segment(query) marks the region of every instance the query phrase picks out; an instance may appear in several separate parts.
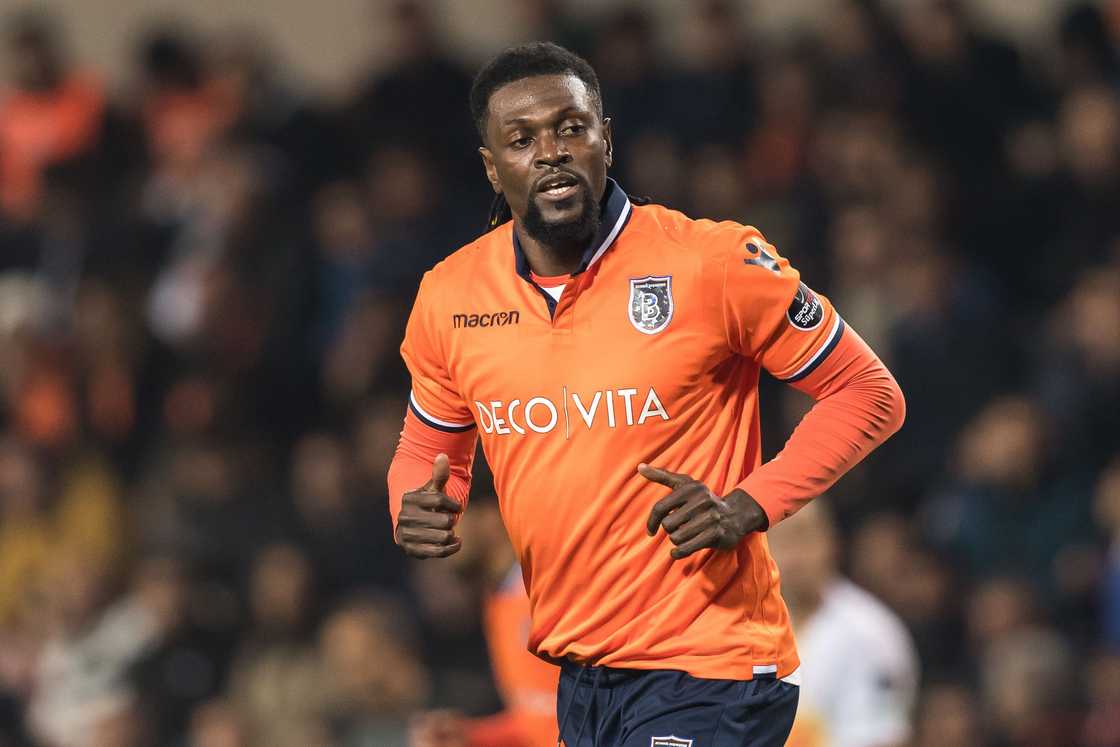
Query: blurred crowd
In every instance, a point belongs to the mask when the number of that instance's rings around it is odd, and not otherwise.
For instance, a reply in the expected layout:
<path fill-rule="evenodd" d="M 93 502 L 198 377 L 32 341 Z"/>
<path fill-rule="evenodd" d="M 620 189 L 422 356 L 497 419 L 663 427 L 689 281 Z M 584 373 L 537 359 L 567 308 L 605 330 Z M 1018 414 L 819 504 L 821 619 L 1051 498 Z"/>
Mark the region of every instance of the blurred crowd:
<path fill-rule="evenodd" d="M 472 564 L 408 563 L 392 543 L 384 477 L 399 434 L 409 384 L 396 350 L 421 272 L 482 231 L 490 198 L 466 105 L 472 63 L 452 57 L 423 2 L 395 2 L 378 21 L 392 30 L 391 63 L 337 101 L 294 87 L 264 40 L 243 32 L 202 36 L 186 26 L 154 26 L 136 42 L 129 84 L 114 88 L 68 55 L 67 30 L 41 14 L 0 18 L 7 77 L 0 90 L 0 745 L 397 745 L 418 709 L 446 706 L 477 715 L 499 708 L 478 626 L 485 579 Z M 696 215 L 756 224 L 889 363 L 908 398 L 906 428 L 830 494 L 846 572 L 904 619 L 917 645 L 922 673 L 913 745 L 1120 747 L 1120 4 L 1068 5 L 1046 43 L 1027 51 L 991 34 L 954 1 L 916 0 L 888 12 L 871 0 L 822 0 L 820 22 L 782 40 L 757 34 L 736 2 L 692 2 L 670 33 L 641 3 L 574 20 L 557 1 L 510 2 L 534 20 L 533 36 L 569 45 L 597 67 L 616 140 L 614 175 L 628 191 Z M 764 445 L 772 456 L 809 402 L 770 380 L 763 385 Z M 485 474 L 476 478 L 475 501 L 488 501 Z"/>

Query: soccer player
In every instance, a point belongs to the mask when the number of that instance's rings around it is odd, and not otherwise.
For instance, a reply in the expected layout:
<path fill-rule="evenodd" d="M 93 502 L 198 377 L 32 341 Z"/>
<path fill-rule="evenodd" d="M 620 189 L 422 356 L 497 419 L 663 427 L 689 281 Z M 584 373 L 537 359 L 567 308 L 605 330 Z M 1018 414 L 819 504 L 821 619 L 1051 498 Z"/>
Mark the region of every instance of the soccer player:
<path fill-rule="evenodd" d="M 918 679 L 918 657 L 912 640 L 902 621 L 880 601 L 839 574 L 836 534 L 825 503 L 817 501 L 771 532 L 773 554 L 782 572 L 782 594 L 788 605 L 804 665 L 800 704 L 788 747 L 899 747 L 910 743 Z"/>
<path fill-rule="evenodd" d="M 697 221 L 663 206 L 635 204 L 606 173 L 613 159 L 610 120 L 604 116 L 597 75 L 583 59 L 553 44 L 535 43 L 506 50 L 480 70 L 471 89 L 471 109 L 482 140 L 481 159 L 496 198 L 489 232 L 439 263 L 422 280 L 401 348 L 413 382 L 404 428 L 388 477 L 396 542 L 413 558 L 445 557 L 460 550 L 455 518 L 466 507 L 475 442 L 479 436 L 494 476 L 503 519 L 520 561 L 531 608 L 530 651 L 561 666 L 556 710 L 560 735 L 567 747 L 670 747 L 783 744 L 796 714 L 798 656 L 764 533 L 824 490 L 901 426 L 905 410 L 898 386 L 878 358 L 756 229 L 730 222 Z M 761 465 L 757 385 L 761 368 L 817 399 L 777 458 Z"/>

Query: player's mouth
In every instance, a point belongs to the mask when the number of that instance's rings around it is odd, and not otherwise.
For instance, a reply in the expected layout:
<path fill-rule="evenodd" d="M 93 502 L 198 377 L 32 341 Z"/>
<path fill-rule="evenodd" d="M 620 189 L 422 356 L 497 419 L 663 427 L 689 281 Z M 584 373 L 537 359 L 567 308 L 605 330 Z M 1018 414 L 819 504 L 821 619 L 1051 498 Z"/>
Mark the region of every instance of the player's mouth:
<path fill-rule="evenodd" d="M 536 193 L 548 200 L 558 202 L 575 196 L 582 186 L 580 180 L 574 175 L 563 172 L 543 177 L 537 184 Z"/>

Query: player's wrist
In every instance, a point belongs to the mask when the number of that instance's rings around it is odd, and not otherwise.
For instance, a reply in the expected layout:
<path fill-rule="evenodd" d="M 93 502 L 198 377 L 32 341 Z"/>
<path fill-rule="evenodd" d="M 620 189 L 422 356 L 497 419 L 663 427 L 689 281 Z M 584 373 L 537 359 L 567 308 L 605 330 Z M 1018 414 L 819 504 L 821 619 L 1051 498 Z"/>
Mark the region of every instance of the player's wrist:
<path fill-rule="evenodd" d="M 735 488 L 723 500 L 730 506 L 740 521 L 742 537 L 754 532 L 766 531 L 769 526 L 769 519 L 763 507 L 750 495 L 740 488 Z"/>

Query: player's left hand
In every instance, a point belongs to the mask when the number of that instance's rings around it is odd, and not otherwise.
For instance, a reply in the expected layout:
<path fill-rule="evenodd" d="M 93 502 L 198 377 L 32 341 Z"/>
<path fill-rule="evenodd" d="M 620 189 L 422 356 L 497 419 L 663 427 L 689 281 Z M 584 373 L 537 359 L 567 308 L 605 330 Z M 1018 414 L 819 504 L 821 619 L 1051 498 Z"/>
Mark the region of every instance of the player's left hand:
<path fill-rule="evenodd" d="M 707 486 L 689 476 L 653 467 L 643 463 L 638 466 L 638 472 L 647 479 L 670 488 L 672 492 L 653 506 L 647 521 L 647 533 L 652 536 L 657 532 L 659 526 L 665 530 L 676 547 L 670 552 L 673 559 L 685 558 L 699 550 L 707 548 L 726 550 L 736 547 L 740 540 L 751 532 L 765 530 L 768 525 L 768 518 L 759 504 L 744 491 L 737 489 L 722 498 L 711 492 Z"/>

